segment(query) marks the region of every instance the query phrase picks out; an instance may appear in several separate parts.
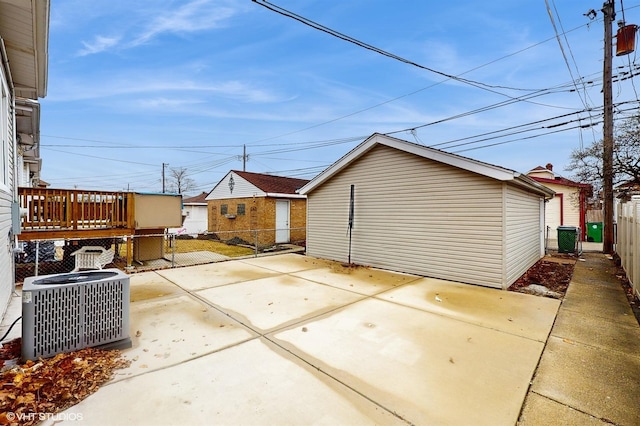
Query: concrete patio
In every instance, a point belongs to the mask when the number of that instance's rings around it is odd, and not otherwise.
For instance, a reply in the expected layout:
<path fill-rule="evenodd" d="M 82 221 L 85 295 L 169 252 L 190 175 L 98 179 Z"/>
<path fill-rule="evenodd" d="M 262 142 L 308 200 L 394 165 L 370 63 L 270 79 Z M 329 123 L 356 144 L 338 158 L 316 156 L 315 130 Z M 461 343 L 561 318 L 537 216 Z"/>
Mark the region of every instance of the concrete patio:
<path fill-rule="evenodd" d="M 460 424 L 515 425 L 561 302 L 557 300 L 365 268 L 354 268 L 297 254 L 285 254 L 143 273 L 131 275 L 131 330 L 133 347 L 123 352 L 133 362 L 129 368 L 117 371 L 116 379 L 79 404 L 66 411 L 82 418 L 82 425 L 232 424 L 237 425 L 272 424 L 323 425 L 350 424 Z"/>
<path fill-rule="evenodd" d="M 75 423 L 93 425 L 225 424 L 229 425 L 314 424 L 438 424 L 459 425 L 476 424 L 533 426 L 555 424 L 640 425 L 640 328 L 621 286 L 612 260 L 601 253 L 586 253 L 577 261 L 571 285 L 562 301 L 365 268 L 350 268 L 297 254 L 285 254 L 135 274 L 131 275 L 131 333 L 134 346 L 123 353 L 133 363 L 125 370 L 117 370 L 115 378 L 84 401 L 42 424 Z M 21 315 L 21 296 L 18 288 L 0 325 L 1 334 Z M 19 325 L 10 331 L 7 340 L 20 336 Z"/>

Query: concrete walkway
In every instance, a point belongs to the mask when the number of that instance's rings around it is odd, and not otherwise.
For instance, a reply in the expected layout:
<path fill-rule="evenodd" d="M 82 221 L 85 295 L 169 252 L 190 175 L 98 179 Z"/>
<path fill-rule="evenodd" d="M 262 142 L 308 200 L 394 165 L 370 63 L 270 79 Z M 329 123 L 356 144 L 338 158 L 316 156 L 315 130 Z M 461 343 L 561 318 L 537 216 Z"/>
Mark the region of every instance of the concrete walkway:
<path fill-rule="evenodd" d="M 614 262 L 601 254 L 585 253 L 582 261 L 577 262 L 572 280 L 561 306 L 526 400 L 519 425 L 557 425 L 640 425 L 640 328 L 622 288 L 615 276 Z"/>

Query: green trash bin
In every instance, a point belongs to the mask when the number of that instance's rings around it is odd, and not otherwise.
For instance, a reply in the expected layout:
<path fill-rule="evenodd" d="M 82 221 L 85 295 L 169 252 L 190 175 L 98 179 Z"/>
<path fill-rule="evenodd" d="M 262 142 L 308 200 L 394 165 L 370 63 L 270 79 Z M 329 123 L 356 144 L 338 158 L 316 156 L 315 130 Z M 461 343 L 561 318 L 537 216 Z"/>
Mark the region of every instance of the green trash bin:
<path fill-rule="evenodd" d="M 561 226 L 557 228 L 558 250 L 559 253 L 576 253 L 576 247 L 578 228 L 570 226 Z"/>
<path fill-rule="evenodd" d="M 587 224 L 587 241 L 592 242 L 596 242 L 600 243 L 603 242 L 603 222 L 591 222 Z"/>

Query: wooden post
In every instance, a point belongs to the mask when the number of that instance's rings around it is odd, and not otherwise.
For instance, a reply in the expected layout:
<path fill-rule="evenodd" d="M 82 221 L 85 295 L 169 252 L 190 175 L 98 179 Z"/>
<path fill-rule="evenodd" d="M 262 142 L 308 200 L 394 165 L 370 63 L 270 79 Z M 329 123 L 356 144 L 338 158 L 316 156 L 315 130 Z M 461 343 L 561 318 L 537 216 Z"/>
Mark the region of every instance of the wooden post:
<path fill-rule="evenodd" d="M 132 259 L 133 251 L 133 239 L 130 235 L 124 238 L 126 238 L 126 257 L 127 267 L 129 267 L 132 265 L 133 257 Z"/>
<path fill-rule="evenodd" d="M 604 15 L 604 44 L 603 89 L 604 101 L 603 148 L 603 211 L 604 215 L 603 238 L 603 252 L 609 254 L 613 253 L 614 232 L 613 225 L 613 153 L 614 149 L 613 130 L 612 80 L 612 22 L 615 18 L 615 11 L 614 0 L 608 0 L 604 3 L 602 11 Z"/>

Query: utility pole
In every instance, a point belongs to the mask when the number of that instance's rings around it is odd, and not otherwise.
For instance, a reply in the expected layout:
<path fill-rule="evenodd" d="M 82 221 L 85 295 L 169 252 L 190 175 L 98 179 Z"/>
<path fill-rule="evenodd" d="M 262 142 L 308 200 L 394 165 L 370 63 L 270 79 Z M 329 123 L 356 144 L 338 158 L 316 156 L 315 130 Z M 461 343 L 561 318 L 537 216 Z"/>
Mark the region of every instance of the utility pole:
<path fill-rule="evenodd" d="M 602 11 L 604 15 L 604 62 L 603 77 L 604 85 L 603 89 L 604 101 L 603 148 L 603 211 L 604 215 L 603 238 L 603 253 L 609 254 L 613 254 L 614 231 L 613 216 L 613 150 L 614 146 L 613 131 L 612 79 L 612 23 L 615 18 L 615 9 L 614 0 L 605 0 Z"/>
<path fill-rule="evenodd" d="M 162 193 L 165 193 L 165 167 L 169 165 L 168 163 L 162 163 Z"/>
<path fill-rule="evenodd" d="M 243 157 L 242 155 L 243 161 L 243 171 L 246 171 L 246 163 L 248 159 L 248 157 L 246 153 L 246 145 L 243 145 Z"/>

